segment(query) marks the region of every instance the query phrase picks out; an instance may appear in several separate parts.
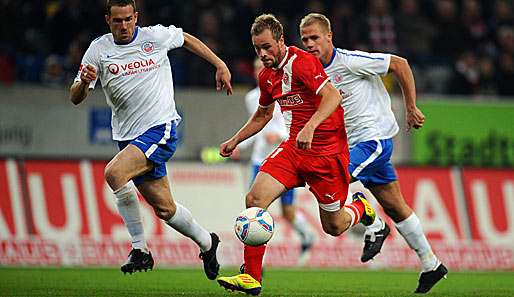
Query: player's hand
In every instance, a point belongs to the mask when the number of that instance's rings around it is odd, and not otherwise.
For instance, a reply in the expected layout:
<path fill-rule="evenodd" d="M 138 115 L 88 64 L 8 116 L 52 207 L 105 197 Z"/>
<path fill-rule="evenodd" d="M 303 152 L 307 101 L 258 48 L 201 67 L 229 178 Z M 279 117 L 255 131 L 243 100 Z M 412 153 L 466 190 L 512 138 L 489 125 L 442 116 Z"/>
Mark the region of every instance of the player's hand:
<path fill-rule="evenodd" d="M 302 149 L 310 149 L 311 147 L 312 140 L 313 138 L 314 130 L 307 126 L 303 126 L 305 127 L 298 133 L 296 140 L 296 144 L 297 148 Z"/>
<path fill-rule="evenodd" d="M 97 77 L 96 70 L 92 65 L 86 65 L 88 66 L 84 67 L 81 73 L 80 77 L 81 81 L 87 84 L 91 83 L 92 81 L 96 80 Z"/>
<path fill-rule="evenodd" d="M 409 110 L 407 110 L 406 118 L 407 122 L 407 130 L 408 132 L 412 128 L 418 129 L 422 127 L 425 121 L 425 117 L 421 110 L 419 109 L 415 106 L 415 107 Z"/>
<path fill-rule="evenodd" d="M 239 148 L 240 147 L 236 147 L 232 152 L 231 156 L 230 157 L 231 159 L 235 161 L 239 161 L 241 156 L 241 152 Z"/>
<path fill-rule="evenodd" d="M 232 139 L 229 140 L 221 144 L 219 150 L 219 154 L 223 157 L 230 157 L 236 148 L 237 146 L 237 142 Z"/>
<path fill-rule="evenodd" d="M 216 87 L 217 91 L 222 91 L 220 90 L 225 89 L 227 93 L 227 95 L 232 95 L 231 76 L 231 74 L 228 68 L 224 63 L 223 65 L 217 68 L 216 73 Z"/>

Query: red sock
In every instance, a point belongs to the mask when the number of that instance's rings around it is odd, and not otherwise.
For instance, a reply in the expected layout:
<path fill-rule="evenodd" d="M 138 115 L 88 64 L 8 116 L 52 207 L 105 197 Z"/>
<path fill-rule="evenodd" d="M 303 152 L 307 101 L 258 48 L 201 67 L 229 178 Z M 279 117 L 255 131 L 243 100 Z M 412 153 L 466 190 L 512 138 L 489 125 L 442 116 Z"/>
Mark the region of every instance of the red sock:
<path fill-rule="evenodd" d="M 256 246 L 252 246 L 244 245 L 244 255 L 245 273 L 249 274 L 255 279 L 261 283 L 262 277 L 262 262 L 266 247 L 265 245 Z"/>
<path fill-rule="evenodd" d="M 350 226 L 353 226 L 359 223 L 362 216 L 365 210 L 365 207 L 362 201 L 358 200 L 356 201 L 355 201 L 350 204 L 344 206 L 344 210 L 349 214 L 351 215 L 352 221 Z"/>

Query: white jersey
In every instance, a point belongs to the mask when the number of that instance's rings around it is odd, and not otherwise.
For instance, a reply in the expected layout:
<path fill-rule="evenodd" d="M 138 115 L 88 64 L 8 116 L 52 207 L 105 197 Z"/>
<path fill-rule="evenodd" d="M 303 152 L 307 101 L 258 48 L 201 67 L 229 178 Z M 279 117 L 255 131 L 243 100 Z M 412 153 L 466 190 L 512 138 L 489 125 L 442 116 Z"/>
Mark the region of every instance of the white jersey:
<path fill-rule="evenodd" d="M 334 86 L 339 90 L 343 99 L 341 104 L 344 110 L 345 126 L 350 148 L 361 142 L 376 139 L 383 139 L 392 138 L 399 130 L 395 117 L 391 109 L 391 101 L 388 93 L 380 77 L 388 72 L 391 56 L 390 54 L 376 53 L 370 53 L 359 51 L 351 51 L 339 49 L 335 49 L 332 58 L 328 65 L 325 65 L 325 70 Z"/>
<path fill-rule="evenodd" d="M 112 34 L 106 34 L 94 40 L 87 50 L 82 60 L 81 69 L 87 65 L 91 65 L 97 70 L 97 77 L 100 81 L 108 104 L 112 110 L 112 129 L 113 139 L 118 141 L 134 139 L 150 128 L 157 125 L 180 119 L 175 107 L 173 84 L 170 62 L 167 55 L 168 51 L 182 46 L 184 42 L 183 30 L 174 26 L 165 27 L 161 25 L 147 27 L 136 27 L 133 39 L 129 44 L 116 44 Z M 90 83 L 89 88 L 94 88 L 96 80 Z M 80 70 L 75 81 L 80 81 Z"/>
<path fill-rule="evenodd" d="M 272 118 L 260 132 L 240 144 L 241 147 L 244 148 L 253 142 L 254 144 L 251 158 L 252 164 L 260 165 L 266 158 L 279 144 L 270 144 L 266 141 L 265 136 L 268 133 L 275 133 L 280 136 L 281 140 L 285 140 L 288 136 L 288 133 L 283 116 L 280 110 L 278 103 L 275 103 L 274 113 Z M 245 99 L 247 110 L 251 115 L 256 111 L 259 105 L 260 89 L 257 87 L 246 94 Z"/>

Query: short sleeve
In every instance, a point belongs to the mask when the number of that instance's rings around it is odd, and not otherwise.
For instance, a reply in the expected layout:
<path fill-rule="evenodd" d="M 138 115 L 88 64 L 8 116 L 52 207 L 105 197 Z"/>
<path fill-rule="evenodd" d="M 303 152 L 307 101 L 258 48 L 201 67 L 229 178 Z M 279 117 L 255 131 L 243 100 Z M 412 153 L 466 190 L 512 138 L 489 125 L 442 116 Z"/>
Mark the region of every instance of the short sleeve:
<path fill-rule="evenodd" d="M 170 27 L 162 27 L 163 31 L 164 39 L 164 43 L 168 50 L 171 50 L 177 48 L 182 47 L 184 43 L 184 37 L 182 28 L 178 28 L 172 25 L 168 26 Z"/>
<path fill-rule="evenodd" d="M 275 101 L 267 88 L 267 84 L 268 79 L 267 76 L 263 70 L 259 75 L 258 79 L 259 91 L 260 89 L 259 105 L 262 107 L 267 107 L 274 103 Z"/>
<path fill-rule="evenodd" d="M 390 54 L 378 53 L 371 53 L 360 51 L 349 51 L 343 52 L 346 59 L 346 63 L 350 71 L 355 74 L 359 76 L 382 75 L 388 74 L 389 67 L 391 56 Z"/>
<path fill-rule="evenodd" d="M 325 72 L 322 65 L 316 57 L 308 55 L 310 56 L 302 56 L 295 60 L 295 62 L 293 65 L 293 75 L 296 75 L 296 79 L 302 82 L 307 88 L 311 90 L 316 94 L 318 94 L 325 84 L 329 81 L 329 77 Z"/>
<path fill-rule="evenodd" d="M 100 57 L 99 50 L 97 44 L 94 40 L 86 51 L 83 57 L 77 74 L 73 82 L 77 82 L 81 81 L 80 75 L 81 75 L 83 68 L 84 68 L 88 65 L 92 65 L 96 70 L 97 74 L 97 79 L 93 81 L 89 84 L 89 89 L 93 89 L 95 86 L 97 81 L 100 76 L 101 67 L 100 66 Z"/>

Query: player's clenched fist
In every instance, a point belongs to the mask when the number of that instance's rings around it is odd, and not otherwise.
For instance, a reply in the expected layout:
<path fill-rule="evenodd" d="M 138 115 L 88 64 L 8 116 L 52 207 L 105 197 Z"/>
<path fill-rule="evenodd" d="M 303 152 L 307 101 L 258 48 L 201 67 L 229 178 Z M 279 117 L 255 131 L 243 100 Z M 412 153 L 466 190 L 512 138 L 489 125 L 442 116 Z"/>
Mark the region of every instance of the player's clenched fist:
<path fill-rule="evenodd" d="M 84 83 L 88 83 L 88 84 L 92 81 L 96 80 L 97 75 L 96 73 L 96 69 L 91 65 L 86 65 L 88 66 L 84 67 L 81 73 L 80 78 Z"/>
<path fill-rule="evenodd" d="M 221 144 L 220 147 L 219 152 L 222 157 L 230 157 L 237 146 L 237 143 L 233 140 L 231 139 Z"/>

